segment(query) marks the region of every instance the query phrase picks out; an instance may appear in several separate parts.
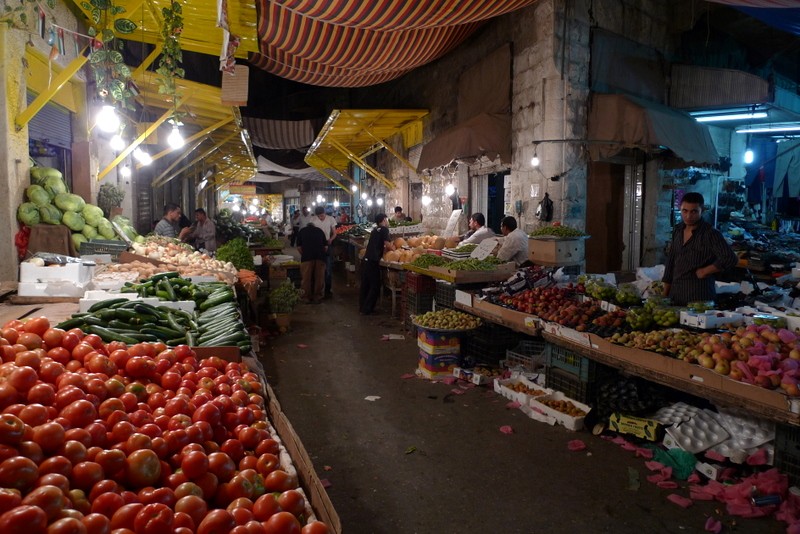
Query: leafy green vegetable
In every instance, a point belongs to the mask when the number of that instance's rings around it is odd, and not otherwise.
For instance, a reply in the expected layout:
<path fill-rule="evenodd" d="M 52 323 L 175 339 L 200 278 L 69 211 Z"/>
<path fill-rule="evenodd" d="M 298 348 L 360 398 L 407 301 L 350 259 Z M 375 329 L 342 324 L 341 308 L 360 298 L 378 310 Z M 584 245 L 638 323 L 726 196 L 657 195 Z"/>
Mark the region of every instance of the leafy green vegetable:
<path fill-rule="evenodd" d="M 46 191 L 54 197 L 60 193 L 67 193 L 67 188 L 61 177 L 51 174 L 46 177 L 42 185 Z"/>
<path fill-rule="evenodd" d="M 81 212 L 84 208 L 86 204 L 81 196 L 69 193 L 58 193 L 54 199 L 54 203 L 60 210 L 65 211 Z"/>
<path fill-rule="evenodd" d="M 287 280 L 280 285 L 269 292 L 268 298 L 271 312 L 276 313 L 288 313 L 292 311 L 299 301 L 302 294 L 301 290 L 297 289 L 291 281 Z"/>
<path fill-rule="evenodd" d="M 74 232 L 80 232 L 85 226 L 85 221 L 81 215 L 71 210 L 68 210 L 64 212 L 62 219 L 62 223 L 69 228 Z"/>
<path fill-rule="evenodd" d="M 40 223 L 41 221 L 40 215 L 37 205 L 31 202 L 27 202 L 20 205 L 17 212 L 17 218 L 23 223 L 29 226 Z"/>
<path fill-rule="evenodd" d="M 31 202 L 38 206 L 42 206 L 51 203 L 52 197 L 42 186 L 38 185 L 30 185 L 26 190 L 26 198 Z"/>
<path fill-rule="evenodd" d="M 62 214 L 60 210 L 51 204 L 47 204 L 39 207 L 39 213 L 42 223 L 57 225 L 61 223 Z"/>
<path fill-rule="evenodd" d="M 220 261 L 232 263 L 238 269 L 243 269 L 254 270 L 254 262 L 246 241 L 240 237 L 232 240 L 217 248 L 216 259 Z"/>

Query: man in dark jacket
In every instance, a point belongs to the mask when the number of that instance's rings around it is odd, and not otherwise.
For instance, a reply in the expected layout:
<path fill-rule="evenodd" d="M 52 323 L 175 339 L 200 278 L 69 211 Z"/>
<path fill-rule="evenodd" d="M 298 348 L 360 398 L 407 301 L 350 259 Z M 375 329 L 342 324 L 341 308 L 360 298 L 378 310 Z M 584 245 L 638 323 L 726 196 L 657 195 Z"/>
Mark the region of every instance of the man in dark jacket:
<path fill-rule="evenodd" d="M 309 222 L 307 226 L 301 229 L 297 236 L 297 247 L 301 257 L 301 287 L 304 293 L 304 300 L 308 303 L 319 304 L 323 296 L 325 269 L 327 255 L 328 241 L 323 231 Z"/>
<path fill-rule="evenodd" d="M 387 216 L 383 213 L 378 213 L 375 218 L 376 227 L 371 232 L 366 248 L 365 255 L 361 264 L 361 283 L 359 299 L 359 310 L 362 315 L 372 314 L 381 289 L 381 276 L 379 263 L 386 250 L 395 250 L 389 233 Z"/>

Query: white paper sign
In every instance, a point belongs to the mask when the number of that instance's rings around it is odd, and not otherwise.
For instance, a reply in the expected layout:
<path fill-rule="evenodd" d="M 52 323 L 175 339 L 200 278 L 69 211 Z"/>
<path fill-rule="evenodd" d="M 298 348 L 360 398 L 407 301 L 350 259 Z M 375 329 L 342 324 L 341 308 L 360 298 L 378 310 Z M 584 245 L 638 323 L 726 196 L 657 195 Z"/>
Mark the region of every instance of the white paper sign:
<path fill-rule="evenodd" d="M 446 226 L 445 230 L 443 234 L 445 237 L 449 237 L 457 235 L 457 231 L 458 221 L 462 213 L 462 208 L 453 210 L 449 219 Z"/>
<path fill-rule="evenodd" d="M 494 249 L 498 242 L 497 238 L 489 238 L 484 240 L 471 252 L 470 257 L 475 258 L 482 260 L 489 256 Z"/>

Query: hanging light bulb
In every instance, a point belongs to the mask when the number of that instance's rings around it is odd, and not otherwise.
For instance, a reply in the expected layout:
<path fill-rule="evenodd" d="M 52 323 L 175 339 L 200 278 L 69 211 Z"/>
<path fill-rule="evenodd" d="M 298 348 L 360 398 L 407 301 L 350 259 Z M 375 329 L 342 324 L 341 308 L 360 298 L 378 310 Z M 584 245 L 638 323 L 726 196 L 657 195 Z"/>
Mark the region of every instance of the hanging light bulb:
<path fill-rule="evenodd" d="M 252 204 L 257 206 L 259 203 L 259 199 L 257 198 L 253 198 L 251 202 Z"/>
<path fill-rule="evenodd" d="M 744 163 L 749 165 L 749 164 L 753 163 L 754 159 L 754 154 L 753 150 L 748 147 L 745 151 L 744 154 Z"/>
<path fill-rule="evenodd" d="M 241 209 L 239 204 L 238 203 L 234 203 L 232 207 L 232 211 L 237 212 L 241 211 L 239 210 Z"/>
<path fill-rule="evenodd" d="M 312 201 L 312 207 L 316 206 L 317 203 L 314 201 Z"/>
<path fill-rule="evenodd" d="M 178 149 L 184 146 L 185 141 L 177 125 L 178 124 L 174 124 L 172 130 L 167 139 L 168 145 L 173 149 Z"/>
<path fill-rule="evenodd" d="M 453 184 L 452 183 L 448 183 L 445 188 L 445 192 L 447 196 L 452 196 L 455 192 L 455 188 Z"/>
<path fill-rule="evenodd" d="M 534 167 L 538 167 L 540 163 L 540 160 L 535 151 L 534 154 L 532 158 L 531 159 L 531 166 Z"/>
<path fill-rule="evenodd" d="M 378 198 L 377 198 L 376 202 L 378 206 L 382 206 L 384 203 L 384 199 L 380 197 Z"/>
<path fill-rule="evenodd" d="M 366 200 L 368 196 L 366 192 L 362 192 L 361 197 L 362 200 Z"/>
<path fill-rule="evenodd" d="M 340 204 L 338 200 L 334 200 L 333 205 L 334 208 L 338 208 Z"/>
<path fill-rule="evenodd" d="M 120 170 L 120 175 L 124 178 L 128 178 L 131 176 L 132 172 L 129 165 L 125 164 Z"/>
<path fill-rule="evenodd" d="M 120 125 L 120 119 L 115 110 L 114 106 L 108 105 L 103 105 L 101 110 L 96 117 L 96 125 L 102 132 L 111 133 L 117 131 Z"/>
<path fill-rule="evenodd" d="M 354 184 L 351 187 L 351 191 L 355 193 L 356 192 L 358 191 L 358 186 Z"/>
<path fill-rule="evenodd" d="M 432 198 L 429 196 L 428 195 L 424 195 L 421 199 L 422 205 L 426 207 L 430 205 L 432 201 Z"/>
<path fill-rule="evenodd" d="M 367 199 L 367 202 L 366 203 L 368 207 L 370 207 L 374 204 L 373 203 L 372 199 Z"/>
<path fill-rule="evenodd" d="M 110 146 L 114 151 L 119 152 L 124 149 L 126 145 L 124 139 L 119 134 L 115 134 L 109 141 Z"/>
<path fill-rule="evenodd" d="M 137 147 L 133 153 L 134 158 L 143 166 L 149 166 L 152 162 L 152 157 L 145 151 Z"/>

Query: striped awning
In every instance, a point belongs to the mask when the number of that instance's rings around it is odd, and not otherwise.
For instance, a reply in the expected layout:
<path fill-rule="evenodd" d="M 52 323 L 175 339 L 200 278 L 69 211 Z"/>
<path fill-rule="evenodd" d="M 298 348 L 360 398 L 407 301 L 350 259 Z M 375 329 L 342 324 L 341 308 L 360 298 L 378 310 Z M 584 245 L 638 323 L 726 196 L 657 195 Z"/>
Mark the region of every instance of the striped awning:
<path fill-rule="evenodd" d="M 304 149 L 310 146 L 315 137 L 315 131 L 311 121 L 307 120 L 301 121 L 293 121 L 271 120 L 248 117 L 242 117 L 243 125 L 248 130 L 253 145 L 267 149 Z"/>
<path fill-rule="evenodd" d="M 531 4 L 537 0 L 475 0 L 468 2 L 460 0 L 376 0 L 369 2 L 357 0 L 258 0 L 256 4 L 258 15 L 258 34 L 261 52 L 251 54 L 249 59 L 252 64 L 278 76 L 311 85 L 343 87 L 362 87 L 389 81 L 442 56 L 461 43 L 487 20 Z"/>

